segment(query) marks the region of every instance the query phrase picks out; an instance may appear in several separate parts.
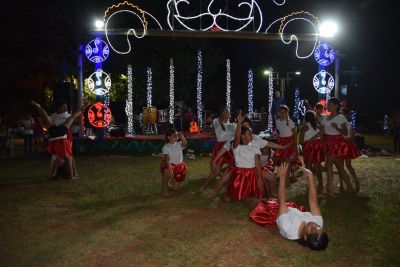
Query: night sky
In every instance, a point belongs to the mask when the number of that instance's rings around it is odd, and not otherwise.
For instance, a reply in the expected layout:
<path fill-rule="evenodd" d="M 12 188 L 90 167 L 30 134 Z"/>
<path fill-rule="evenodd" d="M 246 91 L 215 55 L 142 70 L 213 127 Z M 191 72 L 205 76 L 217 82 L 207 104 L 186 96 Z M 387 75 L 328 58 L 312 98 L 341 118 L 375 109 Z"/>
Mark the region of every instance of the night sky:
<path fill-rule="evenodd" d="M 280 41 L 168 38 L 146 37 L 142 40 L 133 40 L 133 53 L 123 56 L 112 53 L 105 67 L 111 73 L 125 73 L 127 64 L 133 64 L 135 77 L 139 83 L 144 84 L 146 66 L 152 66 L 154 73 L 154 85 L 159 93 L 153 97 L 156 105 L 166 105 L 168 97 L 168 66 L 170 57 L 192 58 L 178 66 L 181 61 L 176 61 L 177 81 L 176 100 L 184 99 L 192 105 L 195 100 L 195 80 L 184 84 L 185 79 L 195 75 L 196 68 L 195 61 L 196 51 L 201 48 L 210 67 L 210 76 L 205 79 L 204 95 L 206 107 L 220 107 L 224 105 L 225 83 L 225 59 L 230 57 L 232 64 L 232 99 L 237 107 L 246 107 L 247 91 L 247 69 L 253 67 L 255 74 L 255 105 L 259 107 L 267 103 L 267 86 L 266 79 L 262 74 L 263 69 L 270 66 L 281 73 L 292 71 L 302 71 L 301 77 L 292 81 L 286 97 L 290 105 L 293 100 L 293 86 L 299 86 L 303 98 L 308 98 L 312 104 L 317 100 L 317 95 L 312 86 L 312 78 L 319 69 L 313 57 L 302 61 L 295 57 L 295 45 L 286 46 Z M 1 44 L 0 111 L 3 116 L 9 116 L 9 111 L 16 112 L 25 107 L 27 99 L 40 95 L 41 86 L 45 84 L 49 86 L 60 78 L 59 68 L 64 60 L 70 69 L 76 66 L 76 49 L 79 43 L 85 43 L 94 37 L 90 33 L 95 18 L 100 18 L 107 6 L 118 1 L 11 1 L 1 9 Z M 314 14 L 322 21 L 326 19 L 333 19 L 339 22 L 340 32 L 330 43 L 346 56 L 341 61 L 342 70 L 356 69 L 364 73 L 355 79 L 350 76 L 341 76 L 341 84 L 349 84 L 349 94 L 346 99 L 350 107 L 358 111 L 360 123 L 372 128 L 383 115 L 399 107 L 398 100 L 400 96 L 398 88 L 396 70 L 397 52 L 395 12 L 389 1 L 365 0 L 320 0 L 302 1 L 288 0 L 285 6 L 281 7 L 274 5 L 272 0 L 265 1 L 257 0 L 263 10 L 265 23 L 262 30 L 272 21 L 294 11 L 305 10 Z M 166 1 L 132 1 L 158 18 L 165 28 L 167 28 L 166 18 L 167 14 Z M 93 67 L 85 58 L 85 75 L 93 71 Z M 136 97 L 144 102 L 143 87 Z"/>

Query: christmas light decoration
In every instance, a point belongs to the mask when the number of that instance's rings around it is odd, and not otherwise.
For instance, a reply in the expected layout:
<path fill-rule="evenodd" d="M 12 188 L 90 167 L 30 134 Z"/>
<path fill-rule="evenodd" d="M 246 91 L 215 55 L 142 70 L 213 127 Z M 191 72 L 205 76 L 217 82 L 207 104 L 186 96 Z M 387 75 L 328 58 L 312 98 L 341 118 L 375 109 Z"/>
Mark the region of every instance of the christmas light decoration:
<path fill-rule="evenodd" d="M 199 125 L 200 128 L 203 128 L 203 112 L 202 93 L 202 84 L 203 76 L 202 78 L 203 73 L 202 68 L 203 60 L 202 55 L 202 51 L 200 50 L 198 50 L 197 59 L 197 113 Z"/>
<path fill-rule="evenodd" d="M 133 73 L 132 66 L 128 64 L 127 71 L 127 87 L 128 93 L 127 95 L 125 111 L 128 119 L 127 122 L 127 129 L 129 134 L 132 135 L 134 134 L 133 125 L 134 120 L 133 113 Z"/>
<path fill-rule="evenodd" d="M 151 107 L 152 105 L 152 70 L 149 66 L 147 69 L 147 107 Z"/>
<path fill-rule="evenodd" d="M 110 89 L 111 89 L 111 79 L 109 75 L 102 70 L 101 69 L 97 69 L 94 73 L 89 76 L 88 83 L 88 87 L 89 91 L 97 95 L 102 96 L 108 94 Z"/>
<path fill-rule="evenodd" d="M 93 126 L 97 128 L 103 128 L 107 126 L 111 123 L 112 117 L 111 111 L 107 106 L 100 102 L 97 102 L 88 109 L 88 117 L 89 123 Z"/>
<path fill-rule="evenodd" d="M 272 109 L 274 93 L 273 76 L 273 69 L 271 68 L 269 69 L 268 84 L 268 121 L 267 130 L 270 134 L 273 130 L 273 118 Z"/>
<path fill-rule="evenodd" d="M 95 38 L 88 43 L 85 48 L 85 54 L 89 61 L 93 62 L 94 63 L 99 63 L 103 62 L 108 58 L 110 51 L 109 52 L 109 47 L 106 42 L 105 42 L 99 38 Z"/>
<path fill-rule="evenodd" d="M 173 124 L 174 122 L 174 107 L 175 99 L 174 90 L 175 76 L 174 63 L 172 57 L 170 60 L 170 71 L 169 90 L 170 101 L 169 108 L 169 120 L 170 124 Z"/>
<path fill-rule="evenodd" d="M 350 114 L 350 122 L 351 124 L 353 129 L 356 129 L 356 120 L 357 114 L 355 110 L 351 110 L 349 116 Z"/>
<path fill-rule="evenodd" d="M 383 128 L 384 131 L 388 131 L 389 129 L 389 115 L 385 114 L 387 115 L 384 115 Z"/>
<path fill-rule="evenodd" d="M 226 98 L 226 106 L 230 112 L 231 108 L 231 66 L 230 59 L 227 59 L 226 62 Z"/>
<path fill-rule="evenodd" d="M 249 115 L 253 113 L 254 111 L 253 91 L 254 89 L 254 74 L 252 69 L 249 69 L 248 72 L 248 113 Z"/>
<path fill-rule="evenodd" d="M 322 70 L 314 76 L 313 81 L 314 88 L 320 93 L 322 94 L 326 94 L 331 92 L 334 89 L 335 83 L 333 76 L 329 73 L 324 70 Z"/>
<path fill-rule="evenodd" d="M 336 53 L 332 46 L 326 43 L 322 43 L 318 45 L 314 53 L 315 59 L 320 66 L 326 67 L 330 65 L 334 62 L 336 54 Z"/>
<path fill-rule="evenodd" d="M 295 89 L 294 96 L 294 108 L 295 106 L 293 113 L 293 117 L 295 121 L 296 125 L 301 125 L 300 112 L 299 108 L 301 100 L 300 97 L 300 92 L 299 88 L 296 87 Z"/>

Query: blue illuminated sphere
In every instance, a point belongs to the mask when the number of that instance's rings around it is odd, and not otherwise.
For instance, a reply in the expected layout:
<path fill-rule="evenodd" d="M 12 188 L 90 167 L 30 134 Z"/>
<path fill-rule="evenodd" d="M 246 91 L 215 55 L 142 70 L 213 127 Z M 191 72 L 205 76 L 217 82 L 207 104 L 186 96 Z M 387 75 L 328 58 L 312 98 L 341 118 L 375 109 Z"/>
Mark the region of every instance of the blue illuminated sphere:
<path fill-rule="evenodd" d="M 103 62 L 108 58 L 110 51 L 108 44 L 102 40 L 98 38 L 96 38 L 88 43 L 86 46 L 85 51 L 86 56 L 88 60 L 94 63 L 99 63 Z"/>
<path fill-rule="evenodd" d="M 333 47 L 330 45 L 326 43 L 321 43 L 320 46 L 319 44 L 315 50 L 315 51 L 314 55 L 317 62 L 320 66 L 326 67 L 330 65 L 334 62 L 336 55 L 336 53 Z"/>

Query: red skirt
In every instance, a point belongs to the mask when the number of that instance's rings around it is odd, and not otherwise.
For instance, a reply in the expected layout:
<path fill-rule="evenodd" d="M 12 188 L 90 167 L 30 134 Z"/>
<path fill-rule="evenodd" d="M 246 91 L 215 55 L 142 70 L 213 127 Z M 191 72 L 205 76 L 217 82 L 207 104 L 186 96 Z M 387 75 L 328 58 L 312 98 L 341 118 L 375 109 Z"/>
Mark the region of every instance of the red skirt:
<path fill-rule="evenodd" d="M 258 224 L 264 227 L 277 227 L 276 220 L 277 220 L 277 216 L 279 212 L 279 203 L 277 199 L 271 199 L 267 201 L 260 201 L 259 203 L 253 211 L 249 215 L 252 220 Z M 297 206 L 296 202 L 288 201 L 290 202 L 286 202 L 286 206 L 289 207 L 296 208 L 301 211 L 305 213 L 305 209 L 304 206 Z"/>
<path fill-rule="evenodd" d="M 263 188 L 264 189 L 260 190 L 258 184 L 258 177 L 256 168 L 235 168 L 232 173 L 228 186 L 226 195 L 231 199 L 238 200 L 242 200 L 246 199 L 250 195 L 259 199 L 265 197 L 265 182 L 263 178 Z"/>
<path fill-rule="evenodd" d="M 185 180 L 187 169 L 185 162 L 180 163 L 182 164 L 172 164 L 171 162 L 172 172 L 173 170 L 174 179 L 178 182 L 182 182 Z M 164 172 L 164 170 L 168 169 L 168 166 L 166 161 L 164 160 L 161 162 L 160 169 L 162 175 Z"/>
<path fill-rule="evenodd" d="M 348 152 L 347 156 L 344 157 L 347 159 L 355 159 L 361 156 L 360 150 L 359 150 L 357 145 L 354 140 L 350 139 L 346 139 L 346 141 L 348 148 Z"/>
<path fill-rule="evenodd" d="M 285 146 L 288 144 L 293 142 L 292 146 L 285 150 L 276 150 L 273 159 L 275 166 L 279 166 L 280 165 L 284 162 L 288 162 L 293 163 L 299 166 L 303 165 L 302 164 L 299 158 L 296 143 L 295 138 L 296 137 L 293 136 L 289 137 L 279 137 L 279 143 L 281 146 Z"/>
<path fill-rule="evenodd" d="M 273 173 L 275 172 L 275 168 L 274 167 L 273 162 L 270 158 L 266 165 L 262 167 L 262 172 L 264 172 L 269 173 L 267 172 Z"/>
<path fill-rule="evenodd" d="M 325 161 L 325 147 L 323 141 L 320 139 L 315 139 L 311 140 L 305 141 L 303 146 L 304 154 L 303 158 L 305 164 L 312 163 L 320 163 Z"/>
<path fill-rule="evenodd" d="M 348 153 L 348 147 L 347 143 L 345 139 L 342 135 L 326 135 L 325 141 L 326 155 L 329 156 L 346 157 Z"/>
<path fill-rule="evenodd" d="M 65 138 L 64 139 L 60 139 L 52 141 L 49 141 L 49 143 L 47 147 L 48 152 L 52 155 L 54 155 L 61 158 L 67 158 L 72 157 L 72 148 L 70 145 L 69 141 Z"/>
<path fill-rule="evenodd" d="M 228 151 L 227 151 L 217 160 L 217 164 L 219 165 L 230 164 L 233 162 L 234 162 L 234 156 L 232 151 L 230 150 Z M 212 152 L 211 161 L 212 163 L 215 158 L 220 150 L 222 149 L 226 142 L 217 142 L 213 148 Z"/>

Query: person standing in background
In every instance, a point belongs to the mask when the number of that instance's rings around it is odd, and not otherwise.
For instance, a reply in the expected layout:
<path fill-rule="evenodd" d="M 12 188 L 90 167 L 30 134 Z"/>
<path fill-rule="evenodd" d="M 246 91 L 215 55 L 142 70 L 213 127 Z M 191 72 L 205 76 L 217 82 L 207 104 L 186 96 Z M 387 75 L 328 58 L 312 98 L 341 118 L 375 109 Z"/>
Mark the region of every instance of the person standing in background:
<path fill-rule="evenodd" d="M 272 106 L 272 110 L 274 122 L 275 125 L 275 123 L 278 118 L 278 113 L 281 105 L 286 105 L 286 102 L 283 96 L 282 95 L 281 91 L 279 89 L 275 90 L 275 92 Z"/>
<path fill-rule="evenodd" d="M 393 137 L 394 147 L 394 151 L 400 151 L 400 111 L 398 110 L 396 111 L 395 112 L 393 118 Z"/>
<path fill-rule="evenodd" d="M 32 117 L 30 113 L 27 113 L 24 118 L 21 124 L 22 124 L 23 128 L 24 146 L 24 154 L 26 157 L 30 157 L 32 153 L 32 143 L 34 132 L 34 123 Z"/>

